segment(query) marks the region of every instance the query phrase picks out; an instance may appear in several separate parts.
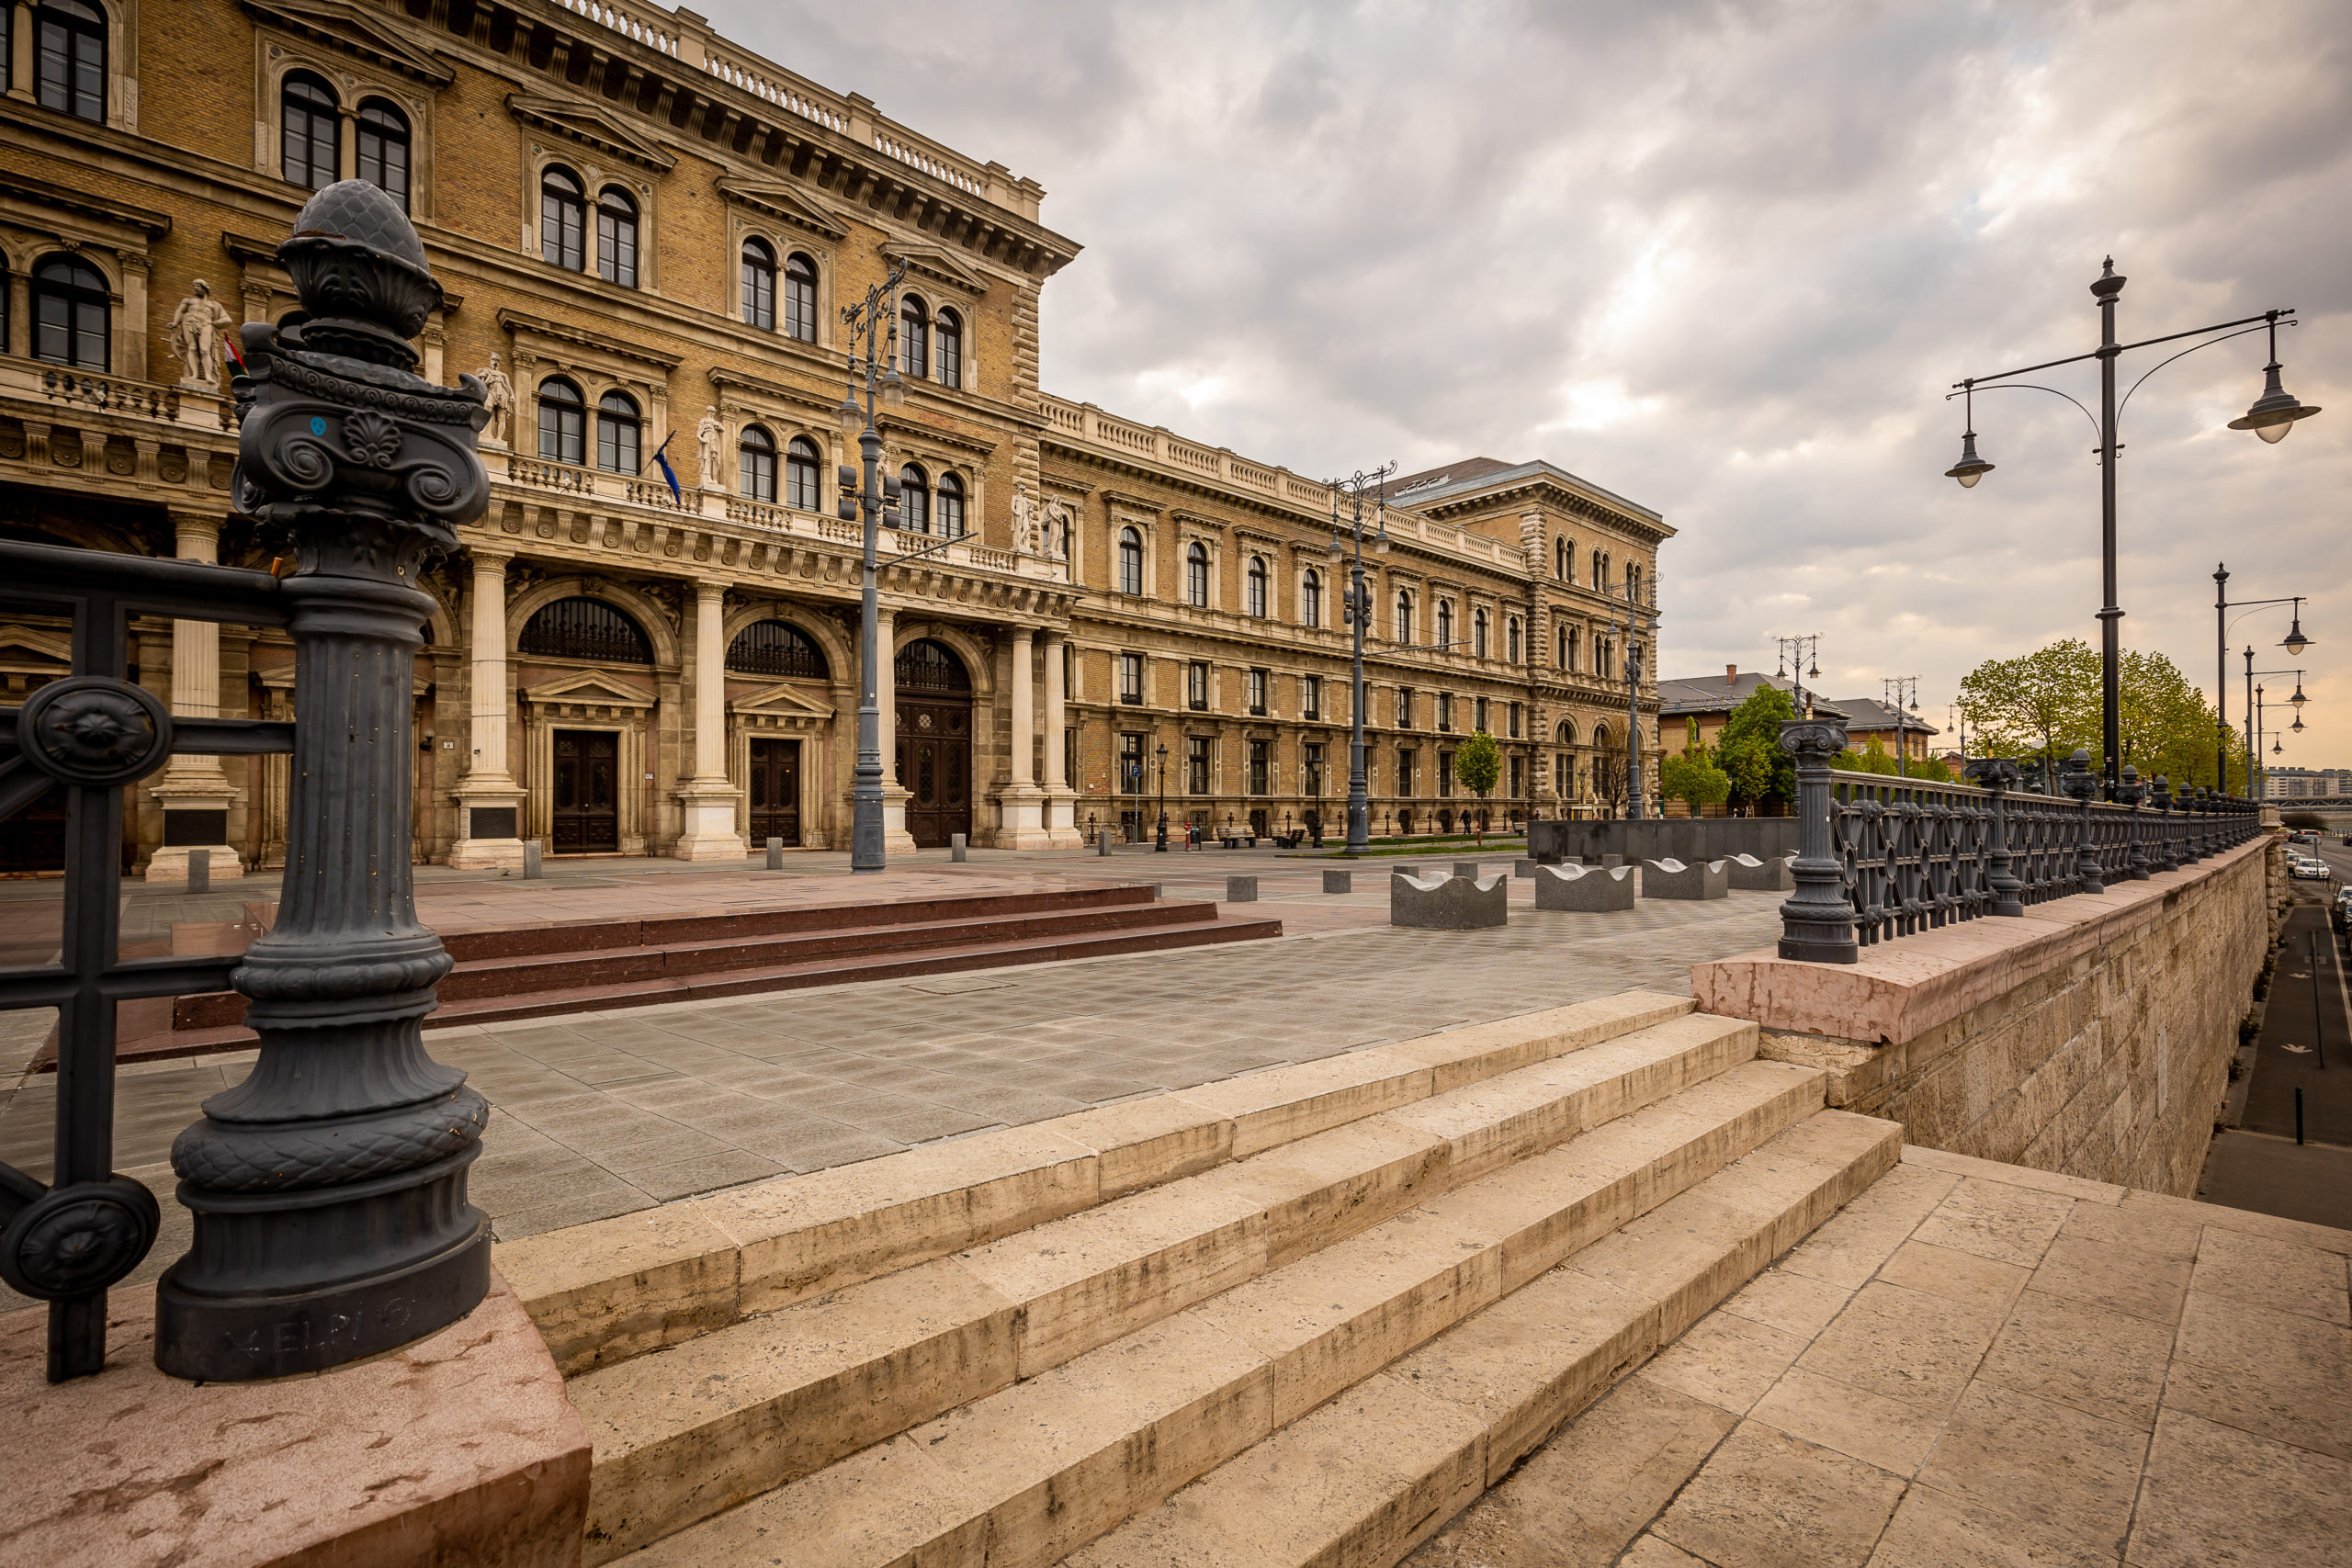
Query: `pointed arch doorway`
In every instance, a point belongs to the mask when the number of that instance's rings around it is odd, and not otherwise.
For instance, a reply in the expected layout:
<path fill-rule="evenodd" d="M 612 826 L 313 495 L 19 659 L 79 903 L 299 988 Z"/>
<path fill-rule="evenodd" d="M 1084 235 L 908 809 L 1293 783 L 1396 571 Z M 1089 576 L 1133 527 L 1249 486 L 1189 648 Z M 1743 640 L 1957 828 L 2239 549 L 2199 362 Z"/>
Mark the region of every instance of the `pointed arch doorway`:
<path fill-rule="evenodd" d="M 972 833 L 972 683 L 962 660 L 943 642 L 922 637 L 900 649 L 894 662 L 896 777 L 906 793 L 905 828 L 919 848 L 945 847 L 955 833 Z"/>

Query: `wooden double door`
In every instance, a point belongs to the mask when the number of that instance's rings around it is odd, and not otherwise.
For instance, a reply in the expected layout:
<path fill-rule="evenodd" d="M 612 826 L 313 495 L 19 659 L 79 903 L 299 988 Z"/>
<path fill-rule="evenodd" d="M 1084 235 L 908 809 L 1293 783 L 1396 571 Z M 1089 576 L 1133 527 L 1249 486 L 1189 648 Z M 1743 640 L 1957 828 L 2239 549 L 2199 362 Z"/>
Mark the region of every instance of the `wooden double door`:
<path fill-rule="evenodd" d="M 750 844 L 754 851 L 763 848 L 771 837 L 778 839 L 788 847 L 801 844 L 800 799 L 800 769 L 802 743 L 799 739 L 753 739 L 750 740 L 747 785 Z"/>
<path fill-rule="evenodd" d="M 919 847 L 945 847 L 955 833 L 970 834 L 972 827 L 972 703 L 968 698 L 945 700 L 907 696 L 903 692 L 896 699 L 896 777 L 908 795 L 905 811 L 906 829 Z"/>
<path fill-rule="evenodd" d="M 608 731 L 557 729 L 552 735 L 551 840 L 554 853 L 618 852 L 618 798 L 620 735 Z"/>

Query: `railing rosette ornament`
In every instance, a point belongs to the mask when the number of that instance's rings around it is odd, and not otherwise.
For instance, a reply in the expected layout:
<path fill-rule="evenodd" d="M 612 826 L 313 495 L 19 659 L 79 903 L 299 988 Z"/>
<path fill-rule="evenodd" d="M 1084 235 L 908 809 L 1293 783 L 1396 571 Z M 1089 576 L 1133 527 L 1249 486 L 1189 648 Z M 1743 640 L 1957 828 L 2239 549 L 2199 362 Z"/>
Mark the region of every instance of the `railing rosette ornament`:
<path fill-rule="evenodd" d="M 277 923 L 246 951 L 231 981 L 250 1000 L 243 1021 L 260 1035 L 259 1059 L 243 1082 L 210 1099 L 172 1151 L 183 1201 L 195 1214 L 193 1248 L 158 1283 L 156 1358 L 164 1371 L 214 1382 L 268 1378 L 338 1365 L 416 1339 L 468 1313 L 487 1291 L 490 1230 L 465 1189 L 489 1112 L 461 1071 L 433 1061 L 419 1031 L 452 960 L 414 915 L 411 867 L 411 667 L 434 602 L 417 585 L 427 561 L 456 547 L 455 526 L 481 513 L 489 492 L 475 438 L 487 417 L 481 385 L 469 376 L 454 389 L 423 380 L 409 345 L 442 297 L 413 227 L 377 186 L 353 180 L 312 196 L 279 252 L 304 307 L 280 325 L 242 329 L 249 376 L 236 386 L 242 440 L 233 487 L 239 506 L 289 543 L 297 570 L 279 584 L 297 650 L 295 750 L 288 810 L 288 858 Z"/>

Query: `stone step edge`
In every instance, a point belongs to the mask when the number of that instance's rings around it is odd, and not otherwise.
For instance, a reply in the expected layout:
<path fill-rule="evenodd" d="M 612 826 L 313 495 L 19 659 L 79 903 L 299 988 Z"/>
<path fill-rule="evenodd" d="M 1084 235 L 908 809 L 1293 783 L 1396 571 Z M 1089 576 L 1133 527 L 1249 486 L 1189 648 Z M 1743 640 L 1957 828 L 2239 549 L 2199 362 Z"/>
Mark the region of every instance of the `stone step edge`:
<path fill-rule="evenodd" d="M 681 1342 L 747 1316 L 747 1302 L 763 1311 L 1005 1236 L 1109 1200 L 1693 1012 L 1690 998 L 1634 991 L 1212 1082 L 1193 1089 L 937 1143 L 832 1169 L 750 1184 L 716 1194 L 498 1244 L 494 1260 L 546 1337 L 567 1376 Z"/>
<path fill-rule="evenodd" d="M 1822 1109 L 1823 1077 L 1812 1070 L 1742 1060 L 1578 1136 L 1455 1187 L 1433 1181 L 1273 1266 L 1225 1271 L 1213 1259 L 1198 1280 L 1175 1280 L 1182 1260 L 1156 1259 L 1160 1293 L 1141 1311 L 1114 1312 L 1109 1332 L 1076 1339 L 1049 1326 L 1045 1364 L 1031 1366 L 1020 1342 L 1026 1324 L 1046 1303 L 1001 1292 L 969 1269 L 969 1257 L 941 1260 L 745 1325 L 662 1358 L 600 1371 L 569 1385 L 595 1445 L 587 1531 L 589 1562 L 601 1562 L 780 1487 L 786 1488 L 962 1407 L 1015 1408 L 1012 1436 L 1052 1427 L 1017 1408 L 1057 1399 L 1058 1368 L 1149 1341 L 1163 1324 L 1225 1318 L 1238 1343 L 1253 1307 L 1292 1297 L 1251 1348 L 1273 1368 L 1272 1421 L 1279 1426 L 1476 1307 L 1487 1303 Z M 1377 1296 L 1300 1345 L 1286 1345 L 1301 1316 L 1350 1293 L 1369 1275 Z M 800 1346 L 857 1347 L 852 1357 L 762 1389 L 763 1372 L 793 1360 Z M 1370 1364 L 1360 1364 L 1365 1343 L 1383 1348 Z M 1150 1447 L 1148 1428 L 1122 1440 Z M 616 1415 L 630 1418 L 636 1432 L 616 1431 Z"/>
<path fill-rule="evenodd" d="M 1030 1558 L 1041 1568 L 1128 1568 L 1144 1562 L 1242 1561 L 1274 1568 L 1338 1562 L 1378 1568 L 1400 1562 L 1568 1423 L 1894 1168 L 1901 1146 L 1901 1125 L 1827 1109 L 1783 1136 L 1792 1138 L 1829 1119 L 1876 1126 L 1878 1135 L 1843 1167 L 1824 1167 L 1822 1179 L 1773 1212 L 1742 1211 L 1740 1190 L 1782 1157 L 1772 1140 L 1488 1308 L 1469 1317 L 1302 1418 L 1064 1556 Z M 1659 1241 L 1678 1233 L 1714 1243 L 1696 1262 Z M 1315 1491 L 1297 1483 L 1344 1463 L 1342 1484 Z M 1239 1556 L 1217 1555 L 1227 1542 L 1242 1545 Z M 1287 1507 L 1265 1506 L 1277 1491 Z"/>
<path fill-rule="evenodd" d="M 1681 1222 L 1694 1192 L 1717 1204 L 1722 1174 L 1765 1153 L 1796 1199 L 1775 1209 L 1810 1227 L 1892 1163 L 1899 1131 L 1844 1113 L 1808 1111 L 1653 1198 L 1644 1213 L 1561 1245 L 1545 1266 L 1469 1291 L 1463 1280 L 1499 1264 L 1442 1258 L 1459 1235 L 1437 1211 L 1509 1196 L 1511 1170 L 1395 1218 L 1321 1254 L 854 1454 L 806 1478 L 684 1527 L 622 1560 L 638 1568 L 788 1561 L 816 1568 L 862 1568 L 949 1559 L 1040 1568 L 1298 1423 L 1310 1421 L 1366 1380 L 1386 1376 L 1441 1344 L 1580 1264 L 1634 1226 Z M 1334 1304 L 1349 1317 L 1279 1331 L 1288 1349 L 1245 1341 L 1252 1317 L 1237 1298 L 1259 1292 L 1321 1300 L 1351 1268 L 1361 1272 L 1407 1225 L 1433 1227 L 1405 1248 L 1436 1264 L 1418 1281 L 1382 1280 L 1385 1299 Z M 1658 1325 L 1695 1318 L 1689 1280 L 1669 1280 L 1656 1299 L 1634 1303 L 1626 1287 L 1580 1276 L 1576 1292 L 1616 1304 L 1657 1345 Z M 810 1545 L 774 1557 L 740 1551 L 752 1540 L 781 1540 L 779 1526 Z M 1734 1247 L 1725 1254 L 1740 1278 L 1721 1284 L 1724 1295 L 1762 1267 L 1762 1259 Z M 588 1562 L 617 1560 L 609 1540 L 598 1539 L 593 1501 Z M 1153 1361 L 1179 1367 L 1173 1396 L 1152 1385 Z M 1693 1276 L 1703 1282 L 1724 1275 L 1726 1258 L 1712 1254 Z M 1495 1254 L 1537 1229 L 1523 1224 L 1489 1244 Z M 1164 1559 L 1136 1552 L 1101 1559 L 1119 1566 Z M 1256 1563 L 1245 1550 L 1206 1561 Z M 1827 1137 L 1803 1135 L 1826 1113 Z M 1289 1501 L 1270 1498 L 1268 1514 L 1279 1517 Z M 1609 1376 L 1631 1369 L 1612 1355 Z M 1547 1368 L 1540 1387 L 1560 1382 Z"/>

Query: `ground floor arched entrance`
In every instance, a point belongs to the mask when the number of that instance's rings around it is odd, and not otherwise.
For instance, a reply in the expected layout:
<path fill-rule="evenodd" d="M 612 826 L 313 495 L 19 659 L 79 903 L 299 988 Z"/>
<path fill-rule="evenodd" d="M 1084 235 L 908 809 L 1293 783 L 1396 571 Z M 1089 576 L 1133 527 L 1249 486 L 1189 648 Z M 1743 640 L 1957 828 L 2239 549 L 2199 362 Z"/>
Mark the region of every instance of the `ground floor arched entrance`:
<path fill-rule="evenodd" d="M 905 828 L 918 847 L 946 847 L 954 834 L 971 835 L 973 823 L 972 690 L 970 676 L 959 657 L 942 642 L 922 637 L 899 651 L 895 662 L 896 777 L 906 793 Z"/>

